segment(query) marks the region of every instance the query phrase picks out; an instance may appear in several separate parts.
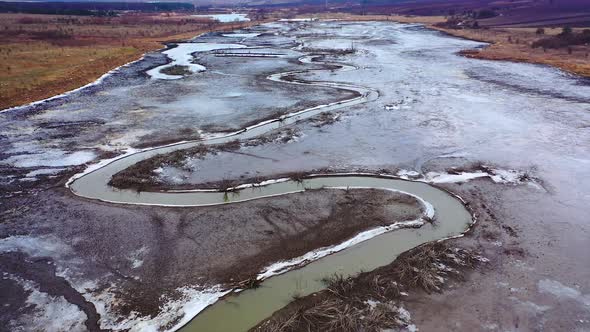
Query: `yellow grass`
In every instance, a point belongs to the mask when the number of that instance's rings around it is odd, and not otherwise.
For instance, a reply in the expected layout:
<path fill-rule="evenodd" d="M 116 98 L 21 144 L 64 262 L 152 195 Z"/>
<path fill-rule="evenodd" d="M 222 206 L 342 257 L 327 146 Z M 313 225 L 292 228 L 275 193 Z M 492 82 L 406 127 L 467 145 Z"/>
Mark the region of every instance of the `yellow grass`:
<path fill-rule="evenodd" d="M 317 13 L 319 14 L 303 15 L 297 16 L 300 18 L 334 19 L 346 20 L 351 21 L 392 21 L 404 23 L 416 23 L 433 24 L 443 22 L 446 20 L 443 16 L 423 16 L 401 15 L 357 15 L 345 13 Z"/>
<path fill-rule="evenodd" d="M 23 32 L 21 33 L 7 32 L 0 37 L 0 109 L 11 107 L 50 97 L 88 84 L 112 69 L 137 59 L 146 52 L 162 48 L 164 42 L 185 40 L 211 30 L 227 30 L 260 23 L 248 22 L 221 24 L 157 24 L 157 21 L 191 19 L 183 16 L 163 17 L 150 17 L 138 23 L 123 25 L 118 22 L 94 24 L 91 17 L 67 17 L 43 15 L 0 14 L 0 33 L 9 29 Z M 70 37 L 63 40 L 41 39 L 35 37 L 34 33 L 49 30 L 65 31 Z M 56 23 L 56 18 L 81 19 L 81 24 Z M 33 18 L 41 22 L 30 24 L 19 24 L 23 17 Z"/>
<path fill-rule="evenodd" d="M 135 58 L 140 51 L 132 47 L 117 47 L 109 45 L 104 45 L 77 47 L 58 47 L 42 42 L 26 45 L 12 44 L 1 45 L 1 63 L 6 67 L 2 69 L 3 73 L 0 77 L 0 96 L 2 96 L 1 106 L 9 106 L 44 98 L 53 94 L 73 89 L 98 77 L 118 64 Z M 8 54 L 6 50 L 12 50 Z"/>
<path fill-rule="evenodd" d="M 457 36 L 470 39 L 485 41 L 491 43 L 489 47 L 479 50 L 469 50 L 462 52 L 465 56 L 482 59 L 514 61 L 519 62 L 525 62 L 555 66 L 565 71 L 583 76 L 590 77 L 590 46 L 584 45 L 572 46 L 572 54 L 569 54 L 567 49 L 553 49 L 531 48 L 531 44 L 536 40 L 543 37 L 536 34 L 535 30 L 518 28 L 504 29 L 461 29 L 461 30 L 432 27 L 438 30 Z M 557 33 L 551 29 L 549 33 Z"/>
<path fill-rule="evenodd" d="M 590 77 L 590 45 L 580 45 L 572 47 L 572 54 L 568 53 L 567 49 L 550 49 L 544 50 L 540 48 L 533 49 L 530 45 L 536 40 L 545 36 L 536 34 L 537 28 L 501 28 L 479 29 L 451 29 L 436 27 L 437 23 L 445 22 L 446 18 L 442 16 L 377 15 L 356 15 L 340 13 L 328 13 L 312 16 L 317 18 L 332 19 L 340 19 L 354 21 L 394 21 L 404 23 L 421 23 L 430 28 L 444 32 L 454 36 L 492 43 L 489 47 L 479 50 L 467 50 L 461 53 L 467 57 L 492 60 L 501 60 L 542 64 L 554 66 L 568 72 L 583 76 Z M 561 28 L 545 28 L 545 35 L 555 35 L 561 32 Z M 580 31 L 586 28 L 575 28 L 574 31 Z M 311 17 L 303 15 L 300 17 Z"/>
<path fill-rule="evenodd" d="M 262 23 L 250 22 L 219 24 L 169 24 L 191 17 L 179 15 L 164 16 L 158 15 L 143 17 L 137 22 L 116 21 L 105 23 L 96 18 L 82 17 L 42 15 L 0 14 L 0 79 L 0 109 L 23 104 L 42 99 L 71 90 L 91 82 L 110 70 L 140 57 L 143 53 L 161 48 L 164 42 L 187 39 L 211 30 L 226 30 Z M 567 49 L 553 50 L 531 49 L 530 44 L 541 36 L 535 34 L 536 28 L 470 29 L 455 30 L 436 27 L 436 23 L 444 22 L 445 18 L 441 16 L 373 15 L 354 15 L 342 13 L 302 15 L 325 19 L 338 19 L 356 21 L 393 21 L 405 23 L 422 23 L 429 27 L 460 37 L 490 42 L 491 46 L 479 51 L 467 50 L 463 55 L 475 58 L 527 62 L 551 65 L 576 74 L 590 77 L 590 46 L 573 46 L 573 54 L 568 54 Z M 60 30 L 72 36 L 61 42 L 31 38 L 30 34 L 49 30 Z M 553 28 L 545 28 L 545 35 L 557 35 L 562 30 Z M 13 33 L 1 34 L 8 29 L 23 30 L 24 36 Z M 21 24 L 24 17 L 40 21 L 27 24 Z M 63 18 L 80 20 L 78 24 L 64 23 Z"/>

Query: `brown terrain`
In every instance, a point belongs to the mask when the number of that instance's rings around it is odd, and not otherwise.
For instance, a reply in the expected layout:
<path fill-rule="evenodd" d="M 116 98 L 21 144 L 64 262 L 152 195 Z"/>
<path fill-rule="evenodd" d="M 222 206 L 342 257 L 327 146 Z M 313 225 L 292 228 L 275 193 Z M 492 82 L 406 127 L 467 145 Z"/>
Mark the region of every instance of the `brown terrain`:
<path fill-rule="evenodd" d="M 163 48 L 164 43 L 189 39 L 201 33 L 216 30 L 228 30 L 257 24 L 261 21 L 220 23 L 206 19 L 183 15 L 165 14 L 131 14 L 113 17 L 68 16 L 21 14 L 0 14 L 0 58 L 3 74 L 0 78 L 0 109 L 16 106 L 43 99 L 69 91 L 94 81 L 105 73 L 119 66 L 138 59 L 144 53 Z"/>
<path fill-rule="evenodd" d="M 498 21 L 496 17 L 477 21 L 480 28 L 473 28 L 469 26 L 458 26 L 448 24 L 452 17 L 441 16 L 385 15 L 358 15 L 342 13 L 330 13 L 326 14 L 313 15 L 313 17 L 351 20 L 356 21 L 392 21 L 404 23 L 421 23 L 430 28 L 458 37 L 490 43 L 490 46 L 480 49 L 471 49 L 461 52 L 462 55 L 473 58 L 533 63 L 554 66 L 568 72 L 590 78 L 590 44 L 568 46 L 557 48 L 532 47 L 533 43 L 542 39 L 555 37 L 561 33 L 563 29 L 559 26 L 550 25 L 546 27 L 542 27 L 532 24 L 534 27 L 508 27 L 491 25 Z M 572 29 L 574 34 L 582 34 L 586 27 L 577 27 Z M 544 30 L 542 35 L 537 32 L 538 27 Z M 459 18 L 458 21 L 471 21 Z M 302 15 L 302 17 L 309 17 L 309 15 Z"/>
<path fill-rule="evenodd" d="M 93 81 L 110 70 L 137 59 L 144 53 L 162 48 L 168 42 L 188 39 L 207 31 L 233 29 L 258 24 L 262 21 L 234 23 L 220 23 L 183 14 L 141 14 L 135 13 L 112 17 L 69 16 L 20 14 L 0 14 L 0 56 L 5 74 L 0 77 L 0 109 L 16 106 L 43 99 L 80 87 Z M 530 47 L 535 41 L 560 32 L 562 26 L 575 26 L 574 31 L 582 31 L 584 26 L 590 26 L 590 11 L 574 0 L 569 0 L 556 10 L 549 4 L 542 2 L 520 1 L 516 3 L 508 3 L 484 1 L 452 1 L 443 5 L 439 3 L 405 4 L 392 7 L 379 6 L 367 8 L 363 16 L 353 12 L 339 13 L 331 11 L 323 14 L 300 14 L 306 17 L 334 18 L 352 20 L 388 20 L 406 23 L 423 23 L 432 28 L 459 37 L 489 42 L 491 46 L 477 50 L 467 50 L 461 53 L 469 57 L 493 60 L 504 60 L 551 65 L 566 71 L 584 76 L 590 76 L 590 47 L 588 43 L 558 48 Z M 486 8 L 499 8 L 498 16 L 477 20 L 479 28 L 472 28 L 470 24 L 458 26 L 445 23 L 454 17 L 459 21 L 474 22 L 473 18 L 465 19 L 465 14 L 449 17 L 449 13 L 467 13 L 473 17 Z M 277 9 L 269 17 L 291 17 L 294 12 L 304 13 L 318 8 L 303 7 L 297 10 Z M 545 30 L 545 35 L 536 33 L 539 26 Z"/>
<path fill-rule="evenodd" d="M 563 243 L 581 243 L 588 233 L 587 226 L 575 231 L 572 225 L 547 222 L 552 216 L 571 208 L 566 203 L 552 204 L 551 195 L 528 186 L 502 187 L 488 180 L 481 179 L 465 184 L 446 184 L 443 188 L 458 194 L 465 199 L 478 219 L 478 224 L 468 236 L 418 248 L 402 255 L 392 264 L 353 279 L 329 278 L 328 291 L 296 301 L 273 316 L 270 331 L 289 331 L 283 327 L 295 313 L 306 319 L 295 322 L 303 325 L 311 322 L 324 331 L 335 323 L 355 327 L 362 315 L 371 310 L 374 330 L 402 327 L 409 323 L 399 309 L 402 304 L 412 313 L 412 320 L 424 331 L 451 330 L 561 330 L 570 322 L 588 314 L 577 306 L 588 295 L 578 295 L 563 299 L 563 294 L 548 292 L 545 284 L 556 284 L 549 277 L 562 280 L 584 280 L 588 260 L 583 250 L 570 251 Z M 280 252 L 294 257 L 319 246 L 336 243 L 351 236 L 357 230 L 415 217 L 419 212 L 415 202 L 407 197 L 383 194 L 369 190 L 332 193 L 318 191 L 238 205 L 234 207 L 206 208 L 196 213 L 189 208 L 180 210 L 153 207 L 143 210 L 83 200 L 55 214 L 55 206 L 67 207 L 70 196 L 62 187 L 58 192 L 44 191 L 26 200 L 42 201 L 42 209 L 28 209 L 29 203 L 16 206 L 3 216 L 7 221 L 43 220 L 47 229 L 56 228 L 65 218 L 69 223 L 64 226 L 72 243 L 78 232 L 96 234 L 90 244 L 78 243 L 90 252 L 97 246 L 128 252 L 142 245 L 146 235 L 155 237 L 163 256 L 146 257 L 144 283 L 137 285 L 137 301 L 144 303 L 140 290 L 155 293 L 145 312 L 150 313 L 157 309 L 158 290 L 175 287 L 188 281 L 163 279 L 160 271 L 203 270 L 221 280 L 232 281 L 248 279 Z M 34 15 L 3 15 L 0 55 L 9 74 L 0 78 L 0 107 L 22 104 L 72 89 L 92 81 L 110 69 L 138 58 L 142 53 L 162 47 L 163 42 L 189 38 L 204 31 L 239 27 L 199 21 L 182 24 L 181 17 L 134 16 L 129 25 L 119 26 L 124 17 L 107 18 L 111 23 L 90 23 L 103 18 L 84 17 L 85 24 L 64 23 L 62 16 L 38 16 L 42 21 L 29 21 Z M 327 17 L 361 20 L 387 20 L 412 23 L 424 23 L 429 27 L 460 37 L 486 41 L 492 44 L 487 48 L 462 52 L 465 56 L 487 59 L 530 62 L 551 65 L 581 75 L 590 76 L 589 45 L 577 45 L 560 48 L 531 48 L 533 42 L 562 33 L 562 26 L 544 28 L 544 34 L 537 34 L 538 25 L 514 26 L 496 17 L 478 21 L 479 28 L 446 25 L 448 16 L 369 15 L 331 14 Z M 218 253 L 222 260 L 239 265 L 239 274 L 229 271 L 211 273 L 224 262 L 194 261 L 194 248 Z M 234 230 L 245 230 L 239 219 L 245 215 L 254 220 L 246 238 Z M 248 256 L 243 262 L 230 262 L 237 247 Z M 217 219 L 231 220 L 232 227 L 220 234 Z M 33 263 L 28 262 L 14 272 L 34 274 Z M 559 310 L 549 311 L 549 323 L 541 315 L 559 300 Z M 171 256 L 175 248 L 184 255 L 176 262 Z M 404 206 L 395 212 L 384 209 L 387 205 Z M 440 261 L 457 272 L 441 270 Z M 129 271 L 131 262 L 116 263 Z M 531 271 L 547 279 L 536 281 Z M 372 310 L 372 300 L 378 300 L 377 310 Z M 576 27 L 572 33 L 583 33 L 583 27 Z M 52 27 L 54 35 L 47 38 L 48 27 Z M 479 254 L 490 260 L 483 265 Z M 449 259 L 451 255 L 460 256 L 460 261 Z M 311 326 L 291 325 L 305 330 Z M 79 225 L 80 214 L 87 220 Z M 288 223 L 296 216 L 295 227 Z M 568 295 L 573 290 L 562 287 Z M 94 211 L 86 214 L 84 208 Z"/>
<path fill-rule="evenodd" d="M 536 29 L 526 28 L 500 28 L 478 29 L 452 29 L 436 26 L 432 27 L 438 30 L 445 32 L 455 36 L 487 42 L 491 44 L 490 46 L 482 49 L 474 50 L 466 50 L 460 53 L 468 57 L 491 60 L 502 60 L 550 65 L 561 69 L 565 71 L 583 76 L 590 77 L 590 45 L 577 45 L 569 47 L 555 48 L 532 47 L 533 43 L 543 38 L 547 38 L 547 33 L 556 35 L 562 31 L 556 28 L 545 28 L 545 35 L 540 35 L 536 33 Z"/>

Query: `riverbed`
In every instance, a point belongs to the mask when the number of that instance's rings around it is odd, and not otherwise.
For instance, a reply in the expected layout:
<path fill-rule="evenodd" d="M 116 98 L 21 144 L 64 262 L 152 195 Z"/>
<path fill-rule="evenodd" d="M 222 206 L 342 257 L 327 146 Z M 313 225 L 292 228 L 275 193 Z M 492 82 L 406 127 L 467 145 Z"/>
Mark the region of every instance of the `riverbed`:
<path fill-rule="evenodd" d="M 299 193 L 211 207 L 174 207 L 115 204 L 74 196 L 65 185 L 70 178 L 98 162 L 149 147 L 228 134 L 270 116 L 354 98 L 350 93 L 334 87 L 314 87 L 267 80 L 268 75 L 298 70 L 296 79 L 358 86 L 377 92 L 378 97 L 332 111 L 339 118 L 328 125 L 305 121 L 285 124 L 297 130 L 293 139 L 272 141 L 198 158 L 188 155 L 182 167 L 165 164 L 152 178 L 163 186 L 191 186 L 230 179 L 274 178 L 278 174 L 305 171 L 384 173 L 424 180 L 480 161 L 497 169 L 524 172 L 536 181 L 496 183 L 485 177 L 437 184 L 462 197 L 478 216 L 478 224 L 471 235 L 452 243 L 477 248 L 491 259 L 491 270 L 475 272 L 468 280 L 439 295 L 414 294 L 409 309 L 417 326 L 425 331 L 438 328 L 462 330 L 551 329 L 555 327 L 587 330 L 588 262 L 583 249 L 589 246 L 587 225 L 590 86 L 583 80 L 549 67 L 465 59 L 455 52 L 484 44 L 454 38 L 413 25 L 384 22 L 277 22 L 235 32 L 247 37 L 237 38 L 215 33 L 203 35 L 193 42 L 239 44 L 251 49 L 230 51 L 282 55 L 277 57 L 225 56 L 214 50 L 193 55 L 197 63 L 207 69 L 176 80 L 155 79 L 146 72 L 171 61 L 164 53 L 147 54 L 145 59 L 120 70 L 96 86 L 44 104 L 1 113 L 2 169 L 1 267 L 6 277 L 0 282 L 10 295 L 1 310 L 5 326 L 30 328 L 43 317 L 59 318 L 62 326 L 81 329 L 175 326 L 225 292 L 232 279 L 258 272 L 280 260 L 297 257 L 321 244 L 306 237 L 307 247 L 286 251 L 291 257 L 281 257 L 281 243 L 290 243 L 315 226 L 324 246 L 336 245 L 352 235 L 328 236 L 339 229 L 338 218 L 330 214 L 344 199 L 341 193 Z M 320 63 L 298 61 L 322 49 L 352 49 L 356 52 L 342 55 L 326 54 L 322 60 L 350 65 L 355 70 L 330 70 Z M 398 230 L 388 234 L 406 241 L 421 230 Z M 363 224 L 351 219 L 357 233 L 383 224 Z M 353 206 L 362 206 L 368 200 L 360 194 Z"/>

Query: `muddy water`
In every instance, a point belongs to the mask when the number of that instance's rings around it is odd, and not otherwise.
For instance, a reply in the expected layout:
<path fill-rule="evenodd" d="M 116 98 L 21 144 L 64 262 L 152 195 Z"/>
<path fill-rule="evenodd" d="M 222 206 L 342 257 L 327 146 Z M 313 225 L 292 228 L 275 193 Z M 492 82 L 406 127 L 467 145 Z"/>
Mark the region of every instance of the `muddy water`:
<path fill-rule="evenodd" d="M 191 195 L 176 193 L 159 194 L 146 192 L 138 193 L 128 190 L 118 190 L 109 186 L 108 183 L 113 175 L 141 161 L 157 155 L 164 154 L 179 150 L 186 149 L 202 144 L 208 145 L 225 143 L 237 139 L 243 140 L 259 136 L 279 128 L 313 116 L 322 112 L 333 111 L 345 107 L 361 104 L 378 98 L 377 90 L 350 84 L 330 82 L 310 82 L 295 80 L 282 80 L 286 76 L 296 74 L 303 71 L 291 71 L 270 75 L 268 79 L 274 81 L 283 81 L 291 84 L 319 86 L 342 89 L 356 92 L 358 96 L 350 99 L 317 106 L 284 115 L 277 119 L 267 120 L 235 132 L 212 137 L 208 137 L 203 140 L 189 141 L 160 147 L 152 148 L 122 156 L 99 167 L 95 166 L 95 170 L 76 175 L 69 181 L 68 185 L 75 194 L 85 197 L 109 202 L 118 203 L 153 205 L 193 206 L 218 204 L 221 193 L 202 195 L 196 204 L 194 195 L 199 196 L 198 192 Z M 340 71 L 348 71 L 356 69 L 352 66 L 323 62 L 327 64 L 340 66 Z M 298 59 L 303 63 L 310 63 L 312 57 L 305 57 Z"/>
<path fill-rule="evenodd" d="M 420 244 L 461 234 L 472 222 L 471 216 L 458 199 L 441 190 L 424 183 L 407 181 L 398 179 L 358 175 L 354 176 L 318 176 L 299 182 L 285 180 L 269 183 L 263 186 L 247 188 L 231 193 L 212 191 L 136 192 L 132 190 L 121 190 L 110 187 L 108 183 L 113 175 L 138 162 L 154 156 L 192 147 L 201 144 L 217 144 L 236 139 L 252 138 L 319 113 L 359 104 L 378 98 L 378 93 L 372 89 L 349 84 L 326 82 L 309 82 L 292 80 L 288 83 L 330 87 L 355 91 L 359 96 L 340 102 L 313 107 L 272 120 L 266 121 L 237 132 L 198 141 L 185 142 L 136 152 L 92 168 L 72 178 L 68 184 L 74 194 L 88 198 L 115 203 L 170 206 L 203 206 L 237 202 L 325 187 L 372 188 L 399 191 L 416 196 L 431 204 L 435 208 L 436 226 L 427 225 L 417 230 L 406 229 L 387 233 L 312 263 L 302 268 L 266 280 L 260 288 L 227 297 L 199 315 L 183 329 L 187 331 L 245 331 L 288 303 L 294 295 L 305 295 L 322 289 L 321 278 L 334 273 L 352 275 L 364 270 L 371 270 L 391 262 L 399 254 Z M 270 75 L 268 79 L 277 81 L 297 71 Z M 355 70 L 353 66 L 341 66 L 341 71 Z M 303 57 L 300 62 L 309 62 L 311 58 Z"/>
<path fill-rule="evenodd" d="M 324 288 L 321 279 L 334 273 L 353 275 L 363 271 L 369 271 L 392 262 L 397 255 L 421 244 L 461 234 L 468 228 L 472 221 L 471 216 L 458 199 L 441 190 L 424 183 L 382 178 L 355 176 L 345 177 L 318 177 L 304 182 L 305 187 L 336 186 L 387 188 L 403 191 L 420 197 L 434 206 L 437 222 L 435 226 L 427 224 L 419 229 L 404 229 L 387 233 L 312 263 L 300 269 L 291 271 L 264 281 L 259 288 L 232 295 L 218 302 L 201 313 L 181 330 L 186 331 L 230 332 L 247 330 L 291 301 L 294 295 L 306 295 Z M 294 189 L 296 184 L 286 183 Z"/>
<path fill-rule="evenodd" d="M 403 229 L 381 235 L 340 252 L 323 258 L 300 269 L 291 271 L 271 278 L 263 282 L 260 288 L 229 296 L 201 313 L 185 327 L 182 331 L 245 331 L 291 301 L 294 295 L 306 295 L 324 288 L 320 278 L 336 273 L 350 275 L 364 271 L 368 271 L 392 262 L 398 254 L 424 243 L 458 235 L 465 231 L 472 222 L 471 216 L 459 200 L 445 192 L 425 183 L 369 176 L 348 176 L 321 176 L 313 177 L 302 182 L 288 181 L 274 183 L 260 187 L 246 188 L 235 193 L 225 194 L 218 192 L 189 191 L 173 192 L 145 192 L 137 193 L 127 190 L 93 192 L 104 196 L 96 196 L 103 200 L 123 203 L 150 204 L 177 206 L 192 206 L 222 204 L 302 191 L 308 189 L 336 187 L 361 188 L 379 188 L 399 191 L 418 196 L 433 206 L 435 211 L 436 225 L 427 224 L 419 229 Z M 99 182 L 96 187 L 91 186 L 81 188 L 87 194 L 91 191 L 84 189 L 101 187 Z M 89 179 L 96 180 L 96 177 L 84 177 L 79 180 Z"/>

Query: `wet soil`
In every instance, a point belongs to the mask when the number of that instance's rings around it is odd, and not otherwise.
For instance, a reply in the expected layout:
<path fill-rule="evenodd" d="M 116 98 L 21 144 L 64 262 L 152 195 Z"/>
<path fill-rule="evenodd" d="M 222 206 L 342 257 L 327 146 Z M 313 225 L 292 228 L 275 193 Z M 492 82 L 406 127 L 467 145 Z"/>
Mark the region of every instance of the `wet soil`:
<path fill-rule="evenodd" d="M 229 153 L 212 154 L 193 164 L 194 169 L 182 185 L 214 184 L 224 179 L 251 179 L 323 169 L 354 170 L 408 169 L 421 173 L 467 167 L 478 160 L 505 168 L 531 170 L 542 182 L 541 186 L 495 184 L 482 179 L 463 184 L 444 184 L 445 188 L 462 196 L 475 212 L 479 222 L 467 237 L 450 241 L 455 246 L 477 249 L 490 259 L 489 268 L 471 273 L 463 283 L 450 283 L 442 294 L 411 293 L 407 306 L 418 328 L 424 331 L 456 330 L 473 331 L 487 330 L 584 331 L 590 328 L 587 303 L 590 277 L 588 210 L 589 149 L 588 83 L 545 66 L 473 60 L 454 55 L 457 51 L 480 44 L 448 37 L 419 27 L 380 23 L 319 22 L 288 30 L 288 34 L 316 35 L 305 43 L 317 48 L 348 46 L 353 38 L 360 51 L 346 59 L 360 68 L 352 73 L 310 73 L 309 80 L 334 80 L 378 88 L 381 93 L 378 101 L 347 110 L 339 122 L 320 128 L 298 124 L 298 138 L 286 144 L 270 142 Z M 91 299 L 116 305 L 112 312 L 127 313 L 133 310 L 153 316 L 164 296 L 178 297 L 177 288 L 245 277 L 232 270 L 233 265 L 248 269 L 242 259 L 280 259 L 266 256 L 267 245 L 279 252 L 285 246 L 293 255 L 306 248 L 281 242 L 282 237 L 294 242 L 299 236 L 311 242 L 320 240 L 307 229 L 326 230 L 332 236 L 341 213 L 346 197 L 333 195 L 288 196 L 212 208 L 173 208 L 121 206 L 90 201 L 71 196 L 62 184 L 85 166 L 66 165 L 55 175 L 26 176 L 30 172 L 56 168 L 60 166 L 15 166 L 10 162 L 0 165 L 0 246 L 3 252 L 18 252 L 28 255 L 19 260 L 48 259 L 73 289 Z M 99 150 L 94 161 L 130 145 L 183 138 L 183 128 L 196 129 L 205 115 L 168 107 L 169 103 L 195 91 L 205 91 L 198 80 L 143 86 L 146 82 L 140 71 L 165 59 L 152 54 L 145 60 L 104 82 L 110 89 L 99 88 L 45 105 L 1 115 L 0 154 L 3 162 L 17 156 L 41 160 L 47 151 L 61 150 L 69 152 Z M 3 280 L 2 326 L 22 313 L 29 295 L 12 279 Z M 301 69 L 294 62 L 262 63 L 239 60 L 245 76 L 276 70 Z M 203 82 L 233 73 L 209 73 L 199 77 Z M 275 36 L 277 44 L 293 46 L 291 38 Z M 210 117 L 206 122 L 225 125 L 228 118 Z M 147 94 L 155 94 L 158 106 L 144 103 Z M 47 276 L 49 287 L 61 279 Z M 326 94 L 317 93 L 313 98 L 324 102 Z M 122 86 L 132 83 L 137 87 L 130 90 Z M 318 229 L 320 219 L 329 226 Z M 352 222 L 364 227 L 358 216 Z M 280 233 L 267 219 L 280 226 Z M 65 296 L 66 287 L 58 288 Z"/>
<path fill-rule="evenodd" d="M 35 271 L 34 279 L 55 294 L 69 298 L 89 316 L 88 328 L 95 325 L 97 315 L 92 304 L 78 299 L 82 297 L 62 278 L 58 277 L 54 265 L 24 262 L 42 259 L 58 266 L 68 266 L 71 272 L 82 273 L 76 278 L 69 278 L 71 282 L 80 278 L 93 284 L 88 293 L 98 296 L 109 287 L 116 285 L 114 312 L 123 316 L 136 312 L 142 315 L 156 315 L 165 301 L 177 296 L 174 290 L 187 284 L 212 285 L 220 283 L 230 286 L 253 277 L 265 267 L 278 260 L 293 258 L 319 247 L 337 244 L 366 229 L 399 221 L 415 219 L 421 215 L 419 205 L 414 198 L 405 195 L 369 190 L 315 190 L 284 196 L 222 206 L 199 208 L 129 207 L 89 201 L 74 196 L 62 187 L 37 192 L 35 197 L 14 197 L 6 200 L 7 207 L 27 206 L 28 210 L 10 209 L 3 214 L 2 230 L 16 236 L 26 223 L 27 231 L 23 235 L 29 243 L 46 236 L 68 250 L 54 252 L 49 248 L 43 252 L 31 251 L 15 256 L 2 256 L 1 264 L 12 273 L 26 273 L 25 278 Z M 50 235 L 56 232 L 61 234 L 59 240 Z M 4 319 L 14 319 L 8 312 Z"/>

